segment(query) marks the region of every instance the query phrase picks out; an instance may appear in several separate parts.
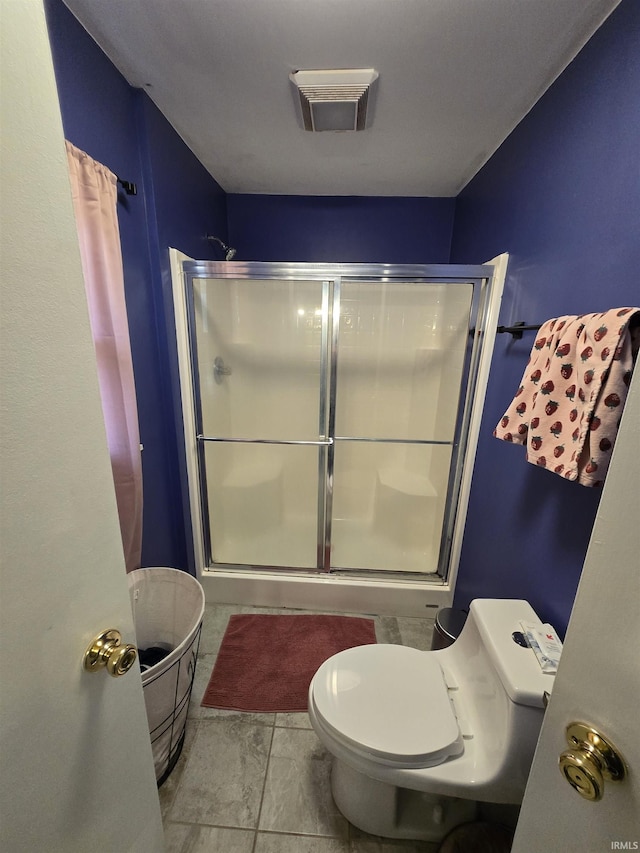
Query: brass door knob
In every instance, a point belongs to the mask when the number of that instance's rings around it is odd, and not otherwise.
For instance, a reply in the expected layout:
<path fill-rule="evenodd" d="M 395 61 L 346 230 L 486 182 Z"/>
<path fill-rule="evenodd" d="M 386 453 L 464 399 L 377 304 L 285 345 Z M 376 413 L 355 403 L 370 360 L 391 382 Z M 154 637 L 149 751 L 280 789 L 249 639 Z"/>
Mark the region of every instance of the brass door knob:
<path fill-rule="evenodd" d="M 584 798 L 591 801 L 598 801 L 603 797 L 605 780 L 614 781 L 622 781 L 626 774 L 625 763 L 620 753 L 609 740 L 605 738 L 593 728 L 585 723 L 573 722 L 566 729 L 567 741 L 570 748 L 561 754 L 559 760 L 560 770 L 571 786 Z"/>
<path fill-rule="evenodd" d="M 137 657 L 136 647 L 130 644 L 121 645 L 122 637 L 119 631 L 115 629 L 107 629 L 96 636 L 85 652 L 83 660 L 84 669 L 90 672 L 95 672 L 106 667 L 107 672 L 114 677 L 122 676 L 131 668 Z"/>
<path fill-rule="evenodd" d="M 571 786 L 585 799 L 596 801 L 601 799 L 604 791 L 604 779 L 598 763 L 588 751 L 576 749 L 563 752 L 560 756 L 559 763 L 561 771 Z"/>

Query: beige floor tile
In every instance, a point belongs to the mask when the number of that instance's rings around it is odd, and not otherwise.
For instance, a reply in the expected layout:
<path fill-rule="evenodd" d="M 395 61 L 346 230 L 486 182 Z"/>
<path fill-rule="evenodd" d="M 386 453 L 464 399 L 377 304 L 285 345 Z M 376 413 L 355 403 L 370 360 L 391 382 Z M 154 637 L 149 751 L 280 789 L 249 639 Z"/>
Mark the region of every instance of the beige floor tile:
<path fill-rule="evenodd" d="M 165 853 L 252 853 L 255 834 L 254 830 L 247 830 L 200 826 L 185 824 L 169 823 L 165 828 Z"/>
<path fill-rule="evenodd" d="M 201 701 L 209 681 L 216 658 L 216 654 L 198 655 L 188 715 L 191 718 L 195 718 L 199 719 L 202 715 Z"/>
<path fill-rule="evenodd" d="M 398 617 L 397 620 L 401 643 L 404 645 L 426 651 L 431 649 L 434 621 L 431 619 L 426 619 L 407 617 Z"/>
<path fill-rule="evenodd" d="M 377 643 L 400 644 L 402 642 L 396 617 L 387 616 L 379 616 L 375 618 Z"/>
<path fill-rule="evenodd" d="M 190 751 L 196 736 L 198 728 L 198 720 L 187 720 L 184 746 L 177 763 L 168 777 L 158 791 L 162 816 L 166 817 L 173 803 L 177 789 L 189 756 Z"/>
<path fill-rule="evenodd" d="M 275 724 L 277 727 L 288 728 L 311 729 L 312 728 L 309 716 L 306 712 L 301 713 L 277 713 L 275 716 Z"/>
<path fill-rule="evenodd" d="M 228 605 L 224 604 L 216 605 L 207 604 L 205 610 L 199 648 L 199 656 L 217 654 L 228 623 L 229 618 L 231 615 L 240 611 L 239 605 Z"/>
<path fill-rule="evenodd" d="M 200 721 L 198 731 L 189 755 L 169 816 L 170 820 L 245 828 L 256 827 L 273 728 L 262 725 L 256 725 L 243 721 L 240 716 Z"/>
<path fill-rule="evenodd" d="M 331 759 L 318 740 L 314 732 L 301 729 L 275 728 L 259 826 L 260 830 L 266 830 L 343 838 L 347 838 L 348 824 L 335 805 L 330 792 L 330 775 Z"/>
<path fill-rule="evenodd" d="M 259 832 L 254 853 L 349 853 L 349 840 L 308 836 L 276 834 Z"/>

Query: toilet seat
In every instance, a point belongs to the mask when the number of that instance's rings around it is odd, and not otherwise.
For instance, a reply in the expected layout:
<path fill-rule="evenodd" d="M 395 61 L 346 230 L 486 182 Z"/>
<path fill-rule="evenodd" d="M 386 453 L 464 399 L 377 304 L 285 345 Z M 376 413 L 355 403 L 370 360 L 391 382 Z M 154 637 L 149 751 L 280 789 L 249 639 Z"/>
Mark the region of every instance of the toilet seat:
<path fill-rule="evenodd" d="M 370 757 L 385 765 L 406 768 L 421 768 L 435 765 L 463 752 L 463 741 L 441 668 L 434 654 L 403 646 L 378 644 L 352 648 L 339 653 L 323 663 L 314 676 L 310 691 L 311 709 L 319 723 L 347 748 Z"/>

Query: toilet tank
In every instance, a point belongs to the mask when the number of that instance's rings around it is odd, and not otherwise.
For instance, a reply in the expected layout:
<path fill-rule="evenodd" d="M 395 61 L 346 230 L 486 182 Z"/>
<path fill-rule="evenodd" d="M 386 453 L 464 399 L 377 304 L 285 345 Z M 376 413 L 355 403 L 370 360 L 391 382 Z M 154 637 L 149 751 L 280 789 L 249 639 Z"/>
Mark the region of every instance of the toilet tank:
<path fill-rule="evenodd" d="M 475 623 L 481 643 L 488 658 L 499 677 L 503 687 L 510 700 L 519 705 L 543 709 L 545 692 L 551 693 L 555 676 L 543 672 L 532 649 L 524 648 L 513 639 L 513 633 L 522 631 L 520 622 L 541 624 L 541 621 L 529 603 L 523 600 L 505 599 L 476 599 L 470 604 L 470 616 Z"/>
<path fill-rule="evenodd" d="M 454 704 L 473 738 L 478 766 L 485 780 L 482 798 L 492 802 L 521 802 L 544 714 L 544 693 L 552 691 L 554 676 L 542 672 L 532 649 L 518 645 L 511 635 L 521 631 L 520 621 L 540 623 L 538 616 L 528 602 L 521 600 L 476 599 L 471 603 L 468 617 L 458 639 L 448 648 L 430 653 L 438 656 L 444 670 L 458 687 L 453 693 Z"/>

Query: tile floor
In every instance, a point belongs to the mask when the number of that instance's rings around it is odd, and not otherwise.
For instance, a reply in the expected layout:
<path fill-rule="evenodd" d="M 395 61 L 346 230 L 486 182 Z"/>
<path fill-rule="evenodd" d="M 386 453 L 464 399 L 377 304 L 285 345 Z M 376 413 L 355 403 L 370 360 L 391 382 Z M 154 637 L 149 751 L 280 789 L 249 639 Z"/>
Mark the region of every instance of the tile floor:
<path fill-rule="evenodd" d="M 166 853 L 368 853 L 435 853 L 438 844 L 396 841 L 369 836 L 350 825 L 335 807 L 329 790 L 330 758 L 312 730 L 307 714 L 253 714 L 204 708 L 200 706 L 230 614 L 237 613 L 291 613 L 299 611 L 226 605 L 207 605 L 183 755 L 159 792 L 166 838 Z M 433 620 L 375 616 L 377 641 L 403 644 L 422 649 L 430 649 Z"/>

